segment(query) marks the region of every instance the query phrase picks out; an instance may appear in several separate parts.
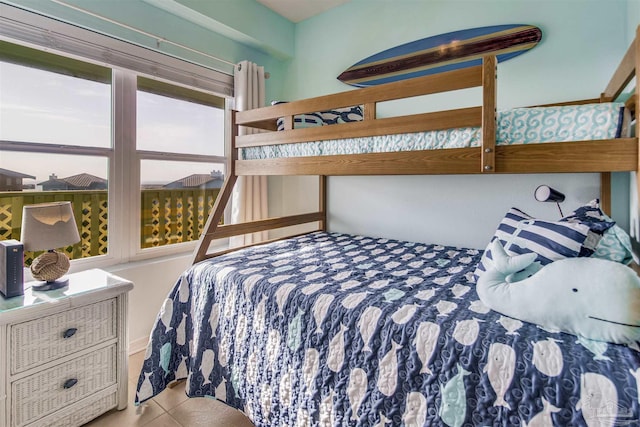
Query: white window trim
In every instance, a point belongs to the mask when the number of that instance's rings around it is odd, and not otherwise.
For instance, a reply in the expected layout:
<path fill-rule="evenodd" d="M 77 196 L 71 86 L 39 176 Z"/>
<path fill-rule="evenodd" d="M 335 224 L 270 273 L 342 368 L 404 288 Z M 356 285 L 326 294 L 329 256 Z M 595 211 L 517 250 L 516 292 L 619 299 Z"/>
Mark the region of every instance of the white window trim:
<path fill-rule="evenodd" d="M 229 156 L 207 156 L 183 154 L 178 155 L 152 151 L 136 150 L 136 103 L 137 77 L 141 76 L 161 80 L 171 84 L 184 86 L 226 98 L 225 110 L 229 111 L 233 94 L 233 76 L 157 52 L 0 2 L 0 39 L 87 62 L 107 66 L 113 70 L 112 85 L 112 132 L 113 148 L 80 147 L 67 145 L 20 143 L 0 141 L 0 150 L 103 156 L 109 159 L 109 206 L 128 206 L 138 215 L 126 215 L 127 208 L 109 209 L 108 228 L 109 234 L 118 238 L 109 239 L 109 254 L 72 260 L 70 272 L 79 271 L 89 268 L 98 268 L 171 255 L 182 255 L 196 250 L 197 241 L 187 242 L 144 249 L 140 248 L 140 160 L 145 159 L 223 163 L 229 171 Z M 224 146 L 226 155 L 229 151 L 230 143 L 229 128 L 225 119 Z M 31 280 L 30 275 L 26 269 L 26 279 Z M 123 236 L 137 236 L 127 240 Z M 219 242 L 223 247 L 227 242 Z M 115 144 L 116 139 L 123 143 Z"/>

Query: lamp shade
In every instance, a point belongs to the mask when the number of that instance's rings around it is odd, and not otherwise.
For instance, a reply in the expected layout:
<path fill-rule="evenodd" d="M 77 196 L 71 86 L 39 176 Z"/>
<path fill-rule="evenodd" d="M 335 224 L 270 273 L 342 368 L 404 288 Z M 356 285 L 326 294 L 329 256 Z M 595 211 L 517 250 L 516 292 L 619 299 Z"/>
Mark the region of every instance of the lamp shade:
<path fill-rule="evenodd" d="M 55 202 L 32 205 L 28 205 L 23 207 L 21 238 L 25 250 L 31 251 L 48 250 L 64 247 L 79 242 L 80 238 L 74 218 L 71 202 Z"/>

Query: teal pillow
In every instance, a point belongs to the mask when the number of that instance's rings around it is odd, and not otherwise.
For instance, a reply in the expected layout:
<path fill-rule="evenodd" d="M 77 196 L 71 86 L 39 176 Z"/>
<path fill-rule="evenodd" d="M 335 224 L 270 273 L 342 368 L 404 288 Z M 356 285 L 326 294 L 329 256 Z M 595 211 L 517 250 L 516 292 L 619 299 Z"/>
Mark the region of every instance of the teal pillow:
<path fill-rule="evenodd" d="M 633 255 L 630 237 L 623 229 L 616 225 L 614 225 L 605 232 L 596 247 L 594 252 L 590 257 L 613 261 L 625 264 L 629 264 L 633 259 Z"/>

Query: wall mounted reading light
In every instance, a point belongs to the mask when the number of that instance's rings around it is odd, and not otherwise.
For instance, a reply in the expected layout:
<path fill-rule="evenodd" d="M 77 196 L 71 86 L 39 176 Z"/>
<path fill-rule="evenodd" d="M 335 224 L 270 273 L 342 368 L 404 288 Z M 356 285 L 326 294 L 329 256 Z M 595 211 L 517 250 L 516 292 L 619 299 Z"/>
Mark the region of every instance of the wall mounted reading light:
<path fill-rule="evenodd" d="M 559 204 L 565 200 L 565 195 L 562 193 L 546 185 L 541 185 L 536 188 L 534 195 L 535 199 L 540 202 L 554 202 L 557 204 L 561 217 L 565 217 L 564 216 Z"/>

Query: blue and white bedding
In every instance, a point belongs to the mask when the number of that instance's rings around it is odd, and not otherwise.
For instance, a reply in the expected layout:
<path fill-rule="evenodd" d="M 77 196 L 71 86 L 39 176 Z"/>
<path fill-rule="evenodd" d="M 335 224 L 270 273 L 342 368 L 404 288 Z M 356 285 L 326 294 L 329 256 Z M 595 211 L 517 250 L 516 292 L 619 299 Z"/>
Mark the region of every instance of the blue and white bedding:
<path fill-rule="evenodd" d="M 474 288 L 473 271 L 480 258 L 481 251 L 340 234 L 318 232 L 313 234 L 246 249 L 194 265 L 183 274 L 164 304 L 153 329 L 137 387 L 136 405 L 152 397 L 176 379 L 187 378 L 186 391 L 189 396 L 211 396 L 245 412 L 256 426 L 522 426 L 594 426 L 639 425 L 640 355 L 636 348 L 580 339 L 571 335 L 549 331 L 492 312 L 480 302 Z"/>
<path fill-rule="evenodd" d="M 498 113 L 497 145 L 504 145 L 608 139 L 620 137 L 623 129 L 624 103 L 599 103 L 580 105 L 526 108 L 519 108 Z M 384 135 L 380 136 L 284 144 L 248 148 L 241 150 L 243 159 L 250 160 L 272 158 L 389 152 L 454 148 L 477 147 L 481 145 L 481 129 L 470 127 L 418 133 Z"/>

